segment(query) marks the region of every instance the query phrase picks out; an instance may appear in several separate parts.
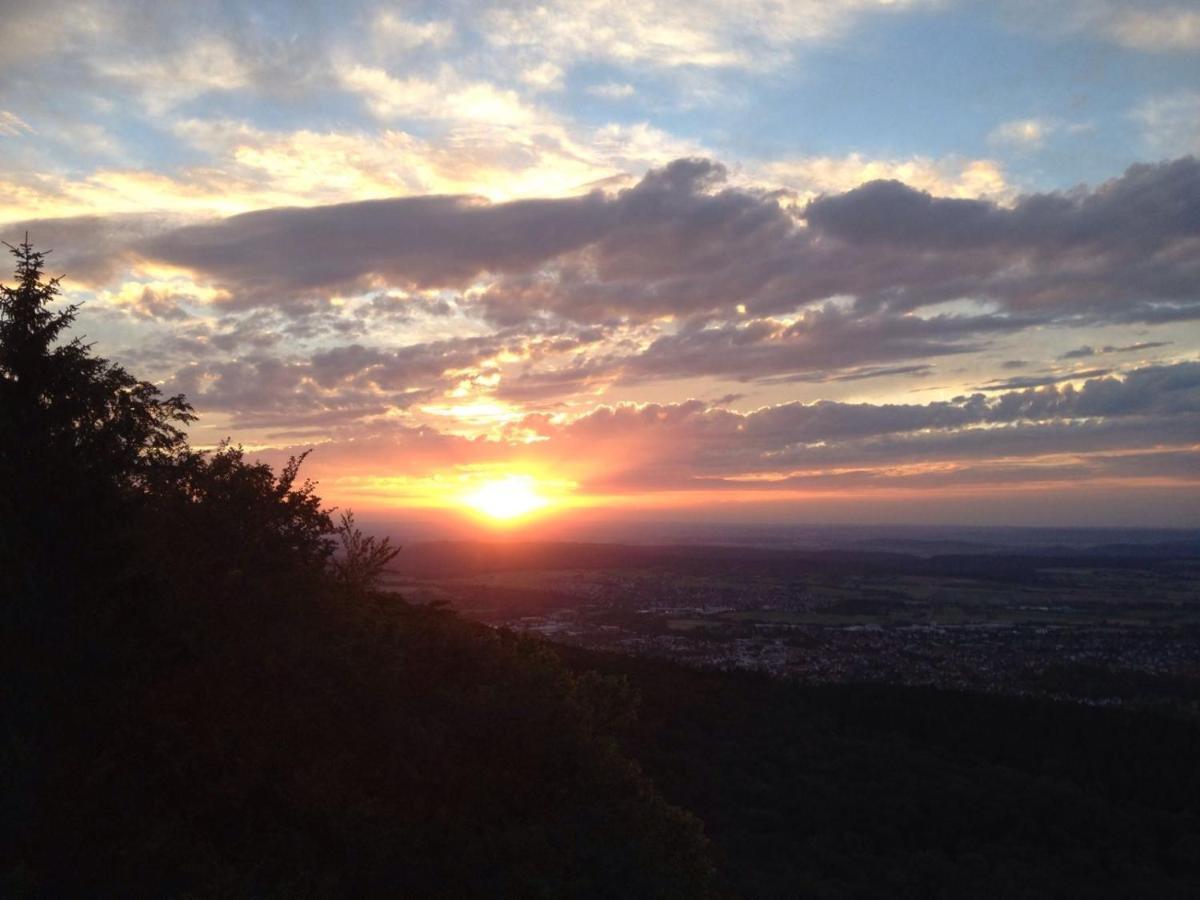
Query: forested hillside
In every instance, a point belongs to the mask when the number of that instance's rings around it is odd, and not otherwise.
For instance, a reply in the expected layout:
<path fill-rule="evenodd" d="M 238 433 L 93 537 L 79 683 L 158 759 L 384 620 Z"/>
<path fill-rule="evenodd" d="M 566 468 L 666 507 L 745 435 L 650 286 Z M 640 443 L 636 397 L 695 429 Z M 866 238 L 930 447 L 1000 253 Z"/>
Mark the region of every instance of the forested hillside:
<path fill-rule="evenodd" d="M 875 685 L 796 686 L 756 674 L 700 671 L 665 662 L 563 648 L 573 667 L 627 678 L 640 692 L 639 715 L 625 734 L 626 744 L 671 801 L 687 806 L 703 819 L 714 846 L 722 889 L 746 898 L 995 897 L 1192 897 L 1200 885 L 1200 727 L 1155 713 L 1079 706 L 1034 699 Z"/>
<path fill-rule="evenodd" d="M 699 821 L 665 802 L 613 739 L 612 728 L 630 709 L 622 683 L 568 672 L 545 647 L 372 591 L 373 580 L 393 550 L 359 533 L 349 517 L 337 528 L 311 485 L 300 481 L 298 458 L 278 474 L 229 445 L 207 454 L 189 449 L 183 430 L 193 415 L 184 397 L 167 398 L 68 335 L 75 309 L 58 303 L 56 282 L 45 279 L 43 255 L 26 244 L 16 248 L 16 281 L 0 295 L 0 548 L 3 818 L 0 835 L 0 893 L 7 897 L 343 897 L 347 896 L 694 897 L 709 893 L 710 867 Z"/>

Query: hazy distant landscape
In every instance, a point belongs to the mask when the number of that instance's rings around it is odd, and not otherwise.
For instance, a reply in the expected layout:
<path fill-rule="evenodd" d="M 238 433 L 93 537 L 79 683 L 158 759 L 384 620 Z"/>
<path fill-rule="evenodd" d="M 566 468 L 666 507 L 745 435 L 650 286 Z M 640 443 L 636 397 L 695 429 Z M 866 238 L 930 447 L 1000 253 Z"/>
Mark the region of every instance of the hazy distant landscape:
<path fill-rule="evenodd" d="M 1190 715 L 1200 708 L 1200 535 L 1191 531 L 975 530 L 954 541 L 949 530 L 844 527 L 840 529 L 777 528 L 771 547 L 753 547 L 747 530 L 729 529 L 725 545 L 645 545 L 446 542 L 408 546 L 393 563 L 384 582 L 415 602 L 442 603 L 487 624 L 542 636 L 550 641 L 723 669 L 746 669 L 806 683 L 881 682 L 1045 695 L 1109 704 L 1160 701 Z M 829 549 L 780 549 L 785 544 L 801 547 L 819 541 Z"/>

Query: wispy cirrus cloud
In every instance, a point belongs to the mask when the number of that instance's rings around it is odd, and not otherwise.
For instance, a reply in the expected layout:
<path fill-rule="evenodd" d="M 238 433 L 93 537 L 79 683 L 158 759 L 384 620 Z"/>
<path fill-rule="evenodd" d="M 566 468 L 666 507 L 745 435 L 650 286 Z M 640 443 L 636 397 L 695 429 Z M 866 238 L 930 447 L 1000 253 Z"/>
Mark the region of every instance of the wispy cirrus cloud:
<path fill-rule="evenodd" d="M 503 47 L 524 47 L 558 60 L 580 61 L 600 59 L 616 63 L 654 67 L 756 68 L 778 64 L 787 58 L 795 45 L 837 39 L 859 18 L 930 5 L 926 0 L 800 0 L 788 4 L 766 3 L 677 2 L 651 3 L 640 0 L 619 5 L 591 0 L 556 3 L 496 4 L 483 12 L 484 32 L 491 43 Z"/>

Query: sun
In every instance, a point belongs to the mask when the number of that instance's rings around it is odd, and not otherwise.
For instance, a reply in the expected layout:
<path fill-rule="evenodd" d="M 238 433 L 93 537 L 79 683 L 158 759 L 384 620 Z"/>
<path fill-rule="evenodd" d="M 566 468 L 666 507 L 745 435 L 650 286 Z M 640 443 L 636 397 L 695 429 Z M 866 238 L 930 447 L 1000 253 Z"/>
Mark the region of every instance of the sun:
<path fill-rule="evenodd" d="M 469 507 L 495 520 L 502 521 L 511 521 L 544 508 L 550 504 L 550 500 L 538 492 L 536 479 L 527 475 L 511 475 L 488 481 L 461 495 L 461 501 Z"/>

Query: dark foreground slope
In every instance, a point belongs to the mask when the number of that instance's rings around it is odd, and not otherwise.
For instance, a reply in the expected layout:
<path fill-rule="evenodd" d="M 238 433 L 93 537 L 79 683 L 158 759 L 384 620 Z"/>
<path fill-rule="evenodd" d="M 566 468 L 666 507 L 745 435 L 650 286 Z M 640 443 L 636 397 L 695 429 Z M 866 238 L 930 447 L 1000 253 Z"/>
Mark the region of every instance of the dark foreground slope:
<path fill-rule="evenodd" d="M 1195 897 L 1200 886 L 1200 729 L 1191 723 L 1146 713 L 926 689 L 855 686 L 799 687 L 752 675 L 690 670 L 668 663 L 565 649 L 560 650 L 578 668 L 623 675 L 641 695 L 639 717 L 626 737 L 631 751 L 669 799 L 699 814 L 716 849 L 723 888 L 745 898 L 838 897 Z"/>
<path fill-rule="evenodd" d="M 1193 723 L 1161 716 L 1009 698 L 873 686 L 799 687 L 756 676 L 684 669 L 668 663 L 554 648 L 384 594 L 358 598 L 333 592 L 235 602 L 235 596 L 92 612 L 72 629 L 5 645 L 4 896 L 455 897 L 701 897 L 711 893 L 710 856 L 693 810 L 710 836 L 720 894 L 744 897 L 1191 897 L 1200 881 L 1200 734 Z"/>
<path fill-rule="evenodd" d="M 628 698 L 593 675 L 572 676 L 545 647 L 388 596 L 356 601 L 332 596 L 275 602 L 253 596 L 188 612 L 137 610 L 136 625 L 95 617 L 89 631 L 6 647 L 6 694 L 4 896 L 173 897 L 692 897 L 707 895 L 708 863 L 698 821 L 666 804 L 609 735 Z"/>

